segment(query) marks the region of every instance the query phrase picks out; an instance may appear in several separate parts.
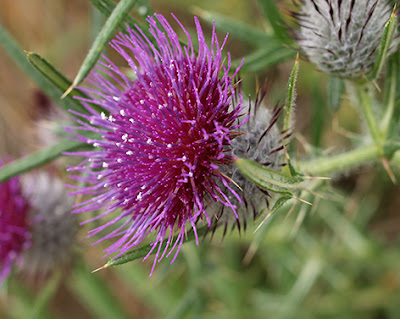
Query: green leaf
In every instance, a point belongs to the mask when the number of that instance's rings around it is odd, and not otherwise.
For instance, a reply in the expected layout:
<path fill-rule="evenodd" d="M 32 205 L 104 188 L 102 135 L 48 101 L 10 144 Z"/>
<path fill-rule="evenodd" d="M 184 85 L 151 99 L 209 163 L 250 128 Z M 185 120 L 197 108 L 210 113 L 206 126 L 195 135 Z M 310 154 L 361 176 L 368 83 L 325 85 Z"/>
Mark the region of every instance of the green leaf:
<path fill-rule="evenodd" d="M 267 214 L 263 220 L 256 229 L 254 239 L 253 239 L 249 248 L 243 260 L 244 264 L 249 264 L 253 257 L 257 251 L 261 243 L 264 239 L 268 229 L 275 215 L 274 213 L 283 206 L 286 202 L 292 198 L 291 196 L 282 196 L 277 199 L 275 203 L 271 210 L 269 210 Z M 263 212 L 259 215 L 261 215 L 265 212 Z"/>
<path fill-rule="evenodd" d="M 141 30 L 148 38 L 154 45 L 155 43 L 154 36 L 149 32 L 148 28 L 143 26 L 140 22 L 128 14 L 120 24 L 120 28 L 124 33 L 128 26 L 132 29 L 136 29 L 136 26 L 140 28 Z M 91 0 L 92 4 L 106 17 L 109 17 L 115 8 L 115 3 L 111 0 Z M 138 0 L 138 4 L 148 2 L 145 0 Z M 180 44 L 184 46 L 187 44 L 180 40 L 179 39 Z M 150 10 L 148 14 L 153 14 L 151 9 L 149 5 L 148 10 Z M 141 9 L 139 5 L 137 12 L 141 15 L 139 12 Z M 195 42 L 194 45 L 195 47 Z"/>
<path fill-rule="evenodd" d="M 313 147 L 318 149 L 321 145 L 321 143 L 325 127 L 325 122 L 327 113 L 326 110 L 326 103 L 322 94 L 320 86 L 318 82 L 314 82 L 312 89 L 312 95 L 314 98 L 312 102 L 312 106 L 311 123 L 313 123 L 310 128 L 311 139 Z"/>
<path fill-rule="evenodd" d="M 60 89 L 60 94 L 66 90 L 71 85 L 71 81 L 69 80 L 62 74 L 52 66 L 49 62 L 39 55 L 33 52 L 26 52 L 27 57 L 29 62 L 44 76 L 56 87 Z M 74 99 L 70 96 L 65 98 L 65 102 L 67 102 L 68 106 L 65 110 L 72 109 L 81 113 L 87 113 L 86 109 L 82 105 L 79 101 Z M 73 95 L 87 98 L 87 95 L 77 89 L 72 90 Z"/>
<path fill-rule="evenodd" d="M 236 38 L 258 47 L 281 46 L 274 37 L 268 34 L 261 30 L 252 27 L 244 23 L 239 22 L 224 15 L 213 12 L 212 13 L 198 8 L 196 8 L 195 13 L 205 21 L 211 25 L 215 22 L 216 28 L 220 31 L 227 32 Z"/>
<path fill-rule="evenodd" d="M 114 295 L 111 292 L 110 287 L 98 276 L 92 274 L 84 263 L 80 260 L 77 264 L 67 283 L 68 287 L 74 294 L 85 308 L 91 313 L 93 318 L 104 319 L 124 319 L 131 318 L 125 312 Z"/>
<path fill-rule="evenodd" d="M 97 36 L 86 57 L 78 73 L 69 89 L 64 93 L 64 96 L 68 95 L 74 88 L 82 82 L 96 63 L 101 53 L 121 23 L 125 18 L 137 0 L 121 0 L 116 6 L 115 8 L 104 25 L 101 31 Z"/>
<path fill-rule="evenodd" d="M 379 75 L 385 63 L 387 58 L 387 54 L 390 48 L 397 24 L 397 18 L 394 9 L 391 16 L 385 25 L 380 43 L 377 58 L 375 62 L 374 67 L 370 74 L 368 75 L 368 79 L 372 81 L 376 79 Z M 376 31 L 379 32 L 379 30 Z"/>
<path fill-rule="evenodd" d="M 388 67 L 387 67 L 385 83 L 384 105 L 386 109 L 381 121 L 380 126 L 385 136 L 392 136 L 396 138 L 398 134 L 398 128 L 400 116 L 400 105 L 396 101 L 396 96 L 399 85 L 398 81 L 399 61 L 399 53 L 397 52 L 394 56 L 389 59 Z"/>
<path fill-rule="evenodd" d="M 192 286 L 189 290 L 185 292 L 185 293 L 179 302 L 174 308 L 165 318 L 166 319 L 177 319 L 184 318 L 184 316 L 189 310 L 193 308 L 193 304 L 199 299 L 198 292 L 196 288 Z"/>
<path fill-rule="evenodd" d="M 72 151 L 87 145 L 86 143 L 82 142 L 75 141 L 69 140 L 63 140 L 55 145 L 42 149 L 22 158 L 16 160 L 1 167 L 0 172 L 0 183 L 12 177 L 42 165 L 60 156 L 63 152 L 67 152 Z"/>
<path fill-rule="evenodd" d="M 281 16 L 281 13 L 276 4 L 276 0 L 257 0 L 258 3 L 261 9 L 264 16 L 268 21 L 274 31 L 274 35 L 281 43 L 290 44 L 293 42 L 290 37 L 287 30 L 284 26 L 285 24 Z"/>
<path fill-rule="evenodd" d="M 18 44 L 12 37 L 4 28 L 1 24 L 0 26 L 0 44 L 19 67 L 35 82 L 38 87 L 56 103 L 66 109 L 70 106 L 70 101 L 64 101 L 60 99 L 61 91 L 51 83 L 37 70 L 29 63 L 23 50 L 19 46 Z"/>
<path fill-rule="evenodd" d="M 289 197 L 293 197 L 292 191 L 300 189 L 302 185 L 303 179 L 299 176 L 294 177 L 285 175 L 263 166 L 257 163 L 247 159 L 243 159 L 239 158 L 235 162 L 241 174 L 255 184 L 260 187 L 267 190 L 277 193 L 283 194 Z"/>
<path fill-rule="evenodd" d="M 290 49 L 280 46 L 274 46 L 272 45 L 269 47 L 259 49 L 252 53 L 244 57 L 245 59 L 243 66 L 241 70 L 249 73 L 262 71 L 272 67 L 275 65 L 295 56 L 296 54 L 295 50 Z M 238 66 L 244 58 L 236 59 L 232 64 L 234 66 Z"/>
<path fill-rule="evenodd" d="M 333 208 L 328 211 L 322 210 L 320 212 L 320 216 L 334 232 L 342 241 L 353 253 L 356 257 L 364 257 L 368 255 L 373 251 L 373 247 L 370 243 L 366 237 L 349 219 L 344 216 L 342 211 Z"/>
<path fill-rule="evenodd" d="M 10 296 L 12 296 L 12 299 L 10 299 L 10 303 L 6 310 L 9 317 L 15 319 L 26 318 L 30 318 L 32 315 L 32 311 L 35 306 L 35 302 L 34 297 L 27 287 L 26 283 L 22 283 L 14 279 L 13 282 L 10 286 Z M 43 309 L 40 315 L 40 319 L 54 319 L 55 317 L 49 313 L 48 309 Z"/>
<path fill-rule="evenodd" d="M 35 301 L 30 314 L 29 319 L 38 319 L 43 318 L 43 313 L 45 313 L 46 308 L 48 304 L 52 298 L 55 294 L 60 284 L 62 276 L 62 272 L 58 271 L 55 271 L 52 276 L 47 282 L 45 286 L 36 297 Z"/>
<path fill-rule="evenodd" d="M 299 65 L 299 55 L 297 54 L 296 60 L 288 81 L 286 98 L 285 102 L 284 113 L 284 129 L 286 132 L 290 132 L 292 130 L 294 114 L 294 107 L 296 96 L 296 89 L 295 87 L 298 73 Z"/>
<path fill-rule="evenodd" d="M 149 245 L 139 247 L 130 252 L 128 252 L 116 258 L 110 260 L 103 266 L 96 270 L 100 270 L 106 268 L 123 264 L 144 257 L 149 253 L 153 246 Z M 192 230 L 187 234 L 183 240 L 183 244 L 184 243 L 194 240 L 196 238 L 195 234 Z M 204 227 L 197 229 L 197 236 L 199 237 L 207 232 L 208 227 L 204 226 Z M 161 249 L 165 249 L 167 243 L 163 243 L 163 245 Z M 175 242 L 178 236 L 176 236 L 170 242 Z M 152 253 L 153 254 L 157 251 L 154 249 Z"/>
<path fill-rule="evenodd" d="M 328 76 L 327 87 L 327 103 L 329 108 L 334 112 L 338 111 L 341 105 L 344 92 L 344 88 L 345 88 L 343 79 L 331 76 Z"/>
<path fill-rule="evenodd" d="M 91 0 L 92 4 L 107 18 L 111 15 L 116 6 L 115 2 L 111 0 Z M 126 15 L 124 19 L 124 20 L 121 21 L 119 26 L 122 31 L 125 31 L 128 25 L 133 29 L 136 25 L 140 26 L 140 23 L 130 15 Z"/>

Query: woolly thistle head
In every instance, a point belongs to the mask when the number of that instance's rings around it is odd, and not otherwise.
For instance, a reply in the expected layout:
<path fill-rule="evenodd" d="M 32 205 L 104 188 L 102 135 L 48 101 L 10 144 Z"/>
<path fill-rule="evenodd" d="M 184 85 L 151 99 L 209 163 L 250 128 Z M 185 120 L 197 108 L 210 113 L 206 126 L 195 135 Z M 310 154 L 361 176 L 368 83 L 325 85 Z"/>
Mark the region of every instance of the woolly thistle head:
<path fill-rule="evenodd" d="M 283 150 L 285 141 L 289 138 L 291 134 L 287 132 L 279 130 L 277 122 L 283 110 L 283 105 L 276 104 L 273 109 L 265 107 L 264 98 L 267 92 L 267 88 L 265 86 L 258 91 L 254 102 L 249 101 L 246 110 L 249 115 L 249 119 L 246 124 L 240 127 L 241 134 L 232 141 L 230 154 L 235 157 L 249 159 L 269 168 L 276 170 L 280 169 L 285 163 Z M 269 208 L 273 195 L 265 190 L 258 187 L 247 179 L 243 177 L 236 166 L 232 164 L 228 168 L 226 174 L 231 176 L 234 181 L 242 190 L 239 194 L 241 201 L 230 194 L 228 195 L 231 202 L 237 206 L 238 218 L 230 213 L 225 214 L 226 207 L 222 205 L 211 205 L 210 208 L 214 215 L 214 223 L 213 232 L 219 224 L 224 226 L 224 235 L 229 227 L 236 227 L 240 233 L 242 225 L 245 229 L 248 219 L 256 219 L 265 209 Z"/>
<path fill-rule="evenodd" d="M 0 183 L 0 283 L 9 273 L 14 263 L 22 261 L 23 252 L 31 245 L 31 235 L 29 229 L 29 217 L 28 219 L 29 204 L 27 200 L 23 195 L 19 177 L 14 177 L 7 181 Z M 0 160 L 0 166 L 2 164 Z"/>
<path fill-rule="evenodd" d="M 58 266 L 63 265 L 70 261 L 72 255 L 77 229 L 77 220 L 75 215 L 71 214 L 73 202 L 73 198 L 69 196 L 63 182 L 49 173 L 42 171 L 37 171 L 22 177 L 23 192 L 25 197 L 29 200 L 30 208 L 29 216 L 31 221 L 30 231 L 32 236 L 32 243 L 30 248 L 26 250 L 23 257 L 22 270 L 25 274 L 36 277 L 47 274 Z"/>
<path fill-rule="evenodd" d="M 322 72 L 343 78 L 358 78 L 363 77 L 371 71 L 375 62 L 384 27 L 391 15 L 393 8 L 388 0 L 384 0 L 301 0 L 301 7 L 297 13 L 293 14 L 301 28 L 294 34 L 300 47 L 305 53 L 311 62 L 315 64 Z M 388 53 L 393 53 L 400 43 L 397 30 Z"/>
<path fill-rule="evenodd" d="M 81 187 L 74 193 L 93 196 L 79 206 L 74 212 L 105 210 L 102 214 L 92 219 L 105 219 L 105 224 L 90 231 L 91 236 L 104 230 L 103 239 L 114 239 L 115 243 L 106 249 L 107 254 L 115 253 L 119 255 L 138 245 L 151 233 L 155 235 L 152 250 L 156 250 L 155 263 L 175 251 L 174 260 L 181 246 L 188 225 L 196 232 L 196 222 L 201 218 L 211 227 L 211 219 L 206 210 L 206 203 L 217 202 L 227 207 L 230 214 L 236 215 L 236 208 L 221 187 L 240 200 L 230 179 L 220 169 L 230 164 L 233 159 L 228 153 L 231 142 L 245 118 L 241 105 L 241 97 L 233 80 L 238 69 L 230 77 L 230 54 L 227 55 L 227 67 L 223 65 L 222 50 L 226 40 L 220 46 L 214 27 L 212 32 L 210 48 L 206 43 L 200 24 L 195 17 L 199 51 L 194 50 L 190 35 L 175 17 L 187 38 L 188 45 L 181 45 L 175 32 L 163 16 L 157 14 L 149 19 L 151 39 L 138 27 L 119 34 L 110 45 L 124 58 L 135 73 L 135 80 L 128 79 L 117 66 L 105 57 L 91 74 L 89 81 L 96 89 L 83 89 L 91 98 L 81 100 L 91 115 L 76 114 L 91 124 L 80 121 L 81 126 L 67 129 L 81 140 L 96 147 L 95 150 L 75 154 L 87 158 L 79 165 L 68 170 L 82 172 L 76 178 L 90 186 Z M 81 128 L 100 134 L 100 138 L 90 139 L 78 133 Z M 96 112 L 89 104 L 96 104 L 105 109 L 108 114 Z M 235 93 L 239 98 L 234 106 L 232 100 Z M 176 240 L 171 242 L 175 234 Z M 165 249 L 161 250 L 165 241 Z"/>

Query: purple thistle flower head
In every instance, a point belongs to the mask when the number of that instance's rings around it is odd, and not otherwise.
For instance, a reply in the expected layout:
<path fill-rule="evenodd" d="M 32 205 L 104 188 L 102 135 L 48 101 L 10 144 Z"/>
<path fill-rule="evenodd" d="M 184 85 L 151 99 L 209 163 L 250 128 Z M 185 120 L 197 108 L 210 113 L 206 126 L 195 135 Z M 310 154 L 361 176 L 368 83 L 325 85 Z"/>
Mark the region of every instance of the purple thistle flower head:
<path fill-rule="evenodd" d="M 7 181 L 0 184 L 0 283 L 9 273 L 12 267 L 15 262 L 20 262 L 23 254 L 24 250 L 30 246 L 31 236 L 29 230 L 29 221 L 28 216 L 29 206 L 28 202 L 22 193 L 20 181 L 18 177 L 14 177 Z M 0 167 L 2 164 L 0 160 Z"/>
<path fill-rule="evenodd" d="M 227 54 L 227 66 L 223 65 L 222 50 L 227 38 L 220 45 L 213 27 L 210 48 L 206 43 L 199 21 L 195 18 L 199 48 L 196 52 L 189 34 L 178 20 L 174 17 L 187 37 L 188 45 L 181 45 L 175 32 L 163 16 L 148 17 L 151 37 L 147 37 L 140 28 L 128 29 L 126 34 L 121 33 L 111 42 L 111 46 L 126 60 L 136 76 L 132 81 L 113 63 L 105 57 L 91 74 L 88 80 L 96 89 L 83 89 L 91 98 L 80 99 L 91 115 L 74 114 L 88 121 L 77 120 L 81 126 L 66 128 L 79 139 L 94 146 L 95 150 L 73 154 L 87 157 L 80 165 L 68 170 L 83 173 L 77 179 L 90 185 L 79 188 L 75 193 L 93 196 L 78 207 L 75 212 L 104 210 L 104 213 L 90 220 L 111 216 L 105 224 L 89 232 L 91 236 L 114 226 L 114 230 L 105 235 L 101 240 L 114 238 L 116 242 L 106 249 L 107 255 L 114 253 L 120 255 L 141 243 L 151 232 L 156 235 L 152 250 L 157 249 L 154 264 L 175 251 L 173 262 L 181 246 L 188 224 L 196 234 L 196 221 L 203 220 L 211 227 L 211 218 L 206 211 L 207 204 L 216 202 L 230 208 L 232 214 L 236 215 L 236 208 L 220 186 L 240 200 L 233 188 L 230 179 L 220 169 L 230 164 L 233 158 L 229 155 L 231 140 L 238 135 L 237 131 L 246 119 L 242 112 L 241 97 L 234 80 L 239 68 L 229 77 L 231 55 Z M 79 129 L 98 133 L 98 138 L 90 139 L 80 134 Z M 100 105 L 108 114 L 98 113 L 90 105 Z M 237 103 L 233 103 L 234 95 L 239 96 Z M 178 238 L 173 242 L 174 234 Z"/>

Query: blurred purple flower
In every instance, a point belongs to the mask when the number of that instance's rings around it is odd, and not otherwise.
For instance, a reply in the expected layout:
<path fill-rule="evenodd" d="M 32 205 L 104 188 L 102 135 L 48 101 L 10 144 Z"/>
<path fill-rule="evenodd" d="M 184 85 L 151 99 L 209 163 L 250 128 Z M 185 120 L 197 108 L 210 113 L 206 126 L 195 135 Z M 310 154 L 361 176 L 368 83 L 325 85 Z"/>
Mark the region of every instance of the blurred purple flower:
<path fill-rule="evenodd" d="M 18 177 L 14 177 L 7 181 L 0 184 L 0 282 L 8 275 L 14 263 L 21 261 L 24 250 L 30 246 L 31 242 L 31 236 L 29 230 L 29 221 L 28 217 L 29 205 L 22 193 L 20 181 Z M 1 160 L 0 162 L 0 166 L 2 166 Z"/>
<path fill-rule="evenodd" d="M 197 54 L 189 34 L 178 20 L 173 16 L 186 35 L 188 44 L 184 46 L 179 42 L 177 34 L 162 15 L 148 18 L 151 37 L 147 37 L 140 28 L 129 29 L 125 35 L 121 33 L 111 42 L 111 46 L 127 61 L 136 76 L 131 81 L 118 67 L 105 57 L 91 74 L 88 81 L 97 88 L 83 90 L 90 95 L 89 99 L 79 98 L 91 115 L 74 114 L 90 122 L 77 120 L 80 126 L 66 129 L 80 140 L 95 146 L 96 150 L 73 154 L 87 157 L 79 166 L 68 169 L 82 174 L 72 177 L 90 186 L 77 186 L 78 190 L 74 194 L 90 195 L 90 199 L 82 203 L 74 212 L 105 211 L 87 222 L 113 215 L 103 225 L 90 231 L 91 236 L 112 226 L 116 227 L 100 240 L 116 238 L 115 242 L 105 250 L 108 255 L 114 253 L 122 254 L 141 243 L 151 232 L 155 233 L 152 250 L 157 249 L 154 264 L 175 251 L 174 261 L 179 251 L 186 232 L 186 225 L 190 225 L 196 234 L 196 221 L 203 220 L 210 228 L 211 220 L 206 211 L 207 203 L 218 202 L 230 208 L 232 214 L 236 215 L 236 207 L 219 185 L 224 185 L 224 189 L 235 196 L 240 203 L 240 198 L 231 187 L 231 179 L 219 170 L 233 161 L 229 154 L 231 141 L 238 133 L 238 129 L 246 120 L 241 103 L 241 96 L 233 80 L 239 68 L 229 77 L 230 57 L 227 53 L 227 67 L 223 65 L 222 50 L 227 39 L 219 45 L 214 25 L 211 37 L 211 47 L 207 46 L 199 21 L 195 18 L 198 40 Z M 78 130 L 85 130 L 98 133 L 100 137 L 93 139 L 83 136 Z M 100 105 L 108 114 L 96 112 L 90 105 Z M 173 235 L 177 235 L 176 241 L 172 242 Z M 234 95 L 239 98 L 233 103 Z"/>

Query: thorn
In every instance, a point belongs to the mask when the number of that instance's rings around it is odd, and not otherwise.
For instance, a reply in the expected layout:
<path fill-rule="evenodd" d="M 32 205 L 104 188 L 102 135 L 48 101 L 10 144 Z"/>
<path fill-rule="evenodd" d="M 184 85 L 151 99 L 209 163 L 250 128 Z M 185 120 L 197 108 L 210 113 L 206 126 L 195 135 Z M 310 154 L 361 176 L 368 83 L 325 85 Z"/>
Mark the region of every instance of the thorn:
<path fill-rule="evenodd" d="M 329 180 L 332 178 L 328 177 L 322 177 L 306 176 L 302 176 L 303 179 L 308 180 Z"/>
<path fill-rule="evenodd" d="M 334 116 L 332 123 L 332 127 L 333 131 L 343 136 L 351 139 L 352 138 L 356 138 L 357 136 L 358 135 L 354 133 L 345 129 L 340 126 L 339 119 L 337 115 Z"/>
<path fill-rule="evenodd" d="M 274 211 L 273 209 L 272 211 L 270 211 L 262 221 L 257 227 L 255 231 L 253 232 L 256 233 L 259 229 L 264 223 L 272 214 Z"/>
<path fill-rule="evenodd" d="M 105 269 L 109 267 L 109 265 L 107 262 L 106 264 L 92 271 L 91 273 L 95 273 L 101 270 Z"/>
<path fill-rule="evenodd" d="M 258 223 L 259 220 L 264 213 L 268 212 L 269 209 L 267 207 L 265 208 L 259 213 L 255 219 L 252 224 L 253 226 Z M 254 233 L 256 232 L 258 228 L 254 231 Z"/>
<path fill-rule="evenodd" d="M 283 148 L 287 161 L 290 162 L 290 157 L 288 151 L 281 135 L 281 140 Z"/>
<path fill-rule="evenodd" d="M 232 182 L 235 186 L 239 188 L 239 190 L 243 192 L 243 189 L 231 178 L 222 172 L 219 172 L 220 174 Z"/>
<path fill-rule="evenodd" d="M 379 93 L 381 93 L 381 90 L 377 82 L 376 81 L 375 79 L 373 82 L 373 83 Z"/>
<path fill-rule="evenodd" d="M 75 87 L 73 83 L 62 95 L 60 98 L 63 99 L 70 93 L 71 93 L 71 92 Z"/>
<path fill-rule="evenodd" d="M 393 173 L 391 169 L 389 164 L 389 160 L 383 156 L 382 161 L 384 168 L 388 174 L 393 183 L 393 184 L 397 184 L 397 182 L 396 178 Z"/>
<path fill-rule="evenodd" d="M 293 202 L 293 204 L 286 216 L 285 215 L 284 221 L 286 221 L 286 220 L 292 213 L 295 209 L 296 207 L 296 203 L 298 202 Z"/>
<path fill-rule="evenodd" d="M 257 250 L 259 245 L 258 244 L 254 244 L 254 241 L 250 246 L 245 255 L 243 259 L 242 263 L 244 266 L 248 266 L 253 258 Z"/>
<path fill-rule="evenodd" d="M 301 202 L 309 205 L 312 206 L 313 204 L 303 199 L 293 196 L 293 198 Z"/>

